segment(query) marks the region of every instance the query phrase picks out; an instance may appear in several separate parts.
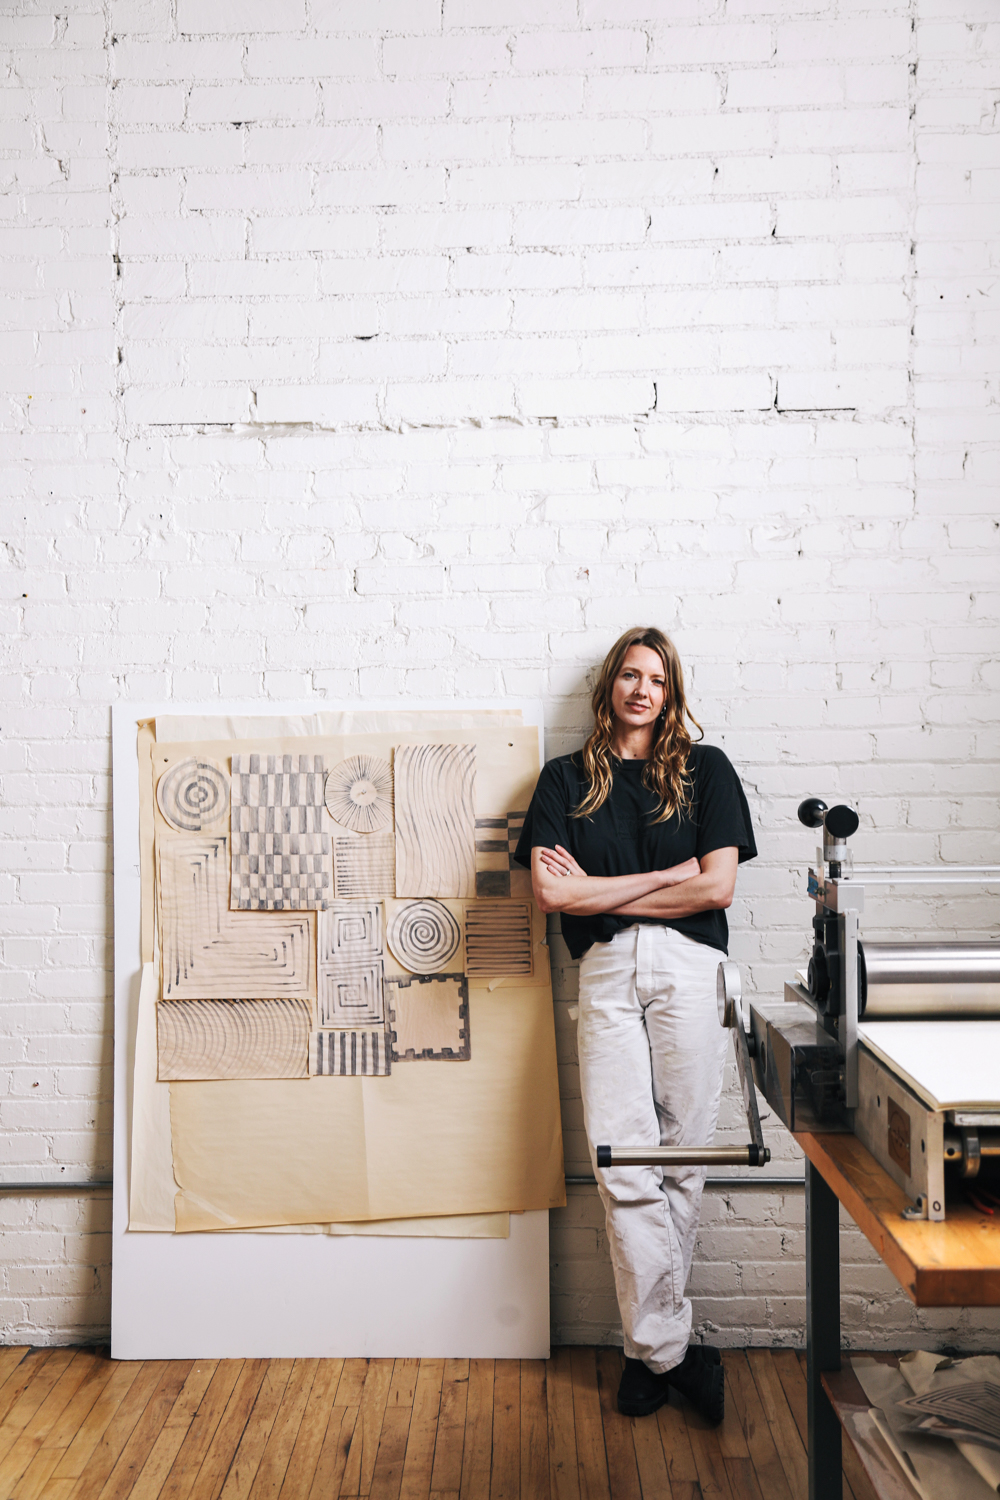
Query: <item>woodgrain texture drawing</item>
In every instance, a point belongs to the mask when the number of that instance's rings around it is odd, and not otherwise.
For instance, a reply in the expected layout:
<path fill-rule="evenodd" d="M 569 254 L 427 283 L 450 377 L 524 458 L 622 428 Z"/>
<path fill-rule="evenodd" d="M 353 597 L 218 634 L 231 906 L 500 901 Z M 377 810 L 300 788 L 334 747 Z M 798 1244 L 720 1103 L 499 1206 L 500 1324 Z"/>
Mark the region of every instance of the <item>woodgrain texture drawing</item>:
<path fill-rule="evenodd" d="M 315 1076 L 389 1076 L 391 1069 L 391 1057 L 386 1034 L 383 1029 L 366 1030 L 335 1030 L 314 1032 L 310 1038 L 309 1055 L 310 1073 Z"/>
<path fill-rule="evenodd" d="M 392 835 L 374 834 L 366 837 L 334 837 L 335 894 L 339 898 L 367 898 L 392 897 L 395 893 L 395 842 Z"/>
<path fill-rule="evenodd" d="M 512 894 L 511 872 L 524 873 L 514 860 L 514 854 L 522 831 L 526 812 L 515 811 L 502 815 L 477 817 L 475 821 L 476 875 L 476 897 L 481 898 L 509 898 Z"/>
<path fill-rule="evenodd" d="M 387 938 L 390 951 L 402 967 L 416 974 L 431 974 L 443 970 L 458 950 L 461 942 L 461 930 L 454 916 L 441 902 L 433 900 L 407 902 L 397 910 L 391 921 Z"/>
<path fill-rule="evenodd" d="M 469 903 L 465 912 L 466 973 L 471 976 L 508 975 L 531 975 L 533 971 L 533 955 L 531 909 L 527 903 L 507 901 Z"/>
<path fill-rule="evenodd" d="M 228 837 L 157 839 L 157 884 L 162 955 L 162 993 L 164 999 L 311 998 L 314 994 L 315 917 L 310 914 L 278 916 L 261 913 L 232 913 L 229 904 L 230 867 Z"/>
<path fill-rule="evenodd" d="M 440 974 L 431 976 L 413 976 L 405 978 L 386 978 L 385 985 L 392 1062 L 428 1060 L 457 1061 L 469 1060 L 471 1056 L 468 986 L 465 976 L 460 974 Z"/>
<path fill-rule="evenodd" d="M 231 906 L 235 910 L 292 910 L 323 909 L 333 894 L 331 837 L 322 831 L 325 773 L 320 755 L 233 755 L 231 808 L 232 864 Z"/>
<path fill-rule="evenodd" d="M 400 745 L 394 751 L 396 846 L 396 895 L 402 897 L 473 897 L 475 890 L 475 746 L 468 744 L 445 745 Z"/>
<path fill-rule="evenodd" d="M 360 834 L 368 835 L 391 828 L 393 816 L 393 794 L 392 773 L 389 762 L 380 757 L 362 754 L 345 759 L 329 772 L 326 779 L 325 796 L 327 809 L 338 824 Z"/>
<path fill-rule="evenodd" d="M 189 757 L 170 766 L 159 778 L 156 788 L 156 800 L 160 813 L 169 825 L 178 831 L 198 833 L 225 818 L 229 810 L 230 779 L 228 773 L 215 762 Z"/>
<path fill-rule="evenodd" d="M 339 902 L 318 916 L 318 1009 L 320 1027 L 355 1028 L 384 1023 L 383 988 L 383 914 L 380 902 L 348 903 Z"/>
<path fill-rule="evenodd" d="M 310 1002 L 299 999 L 271 999 L 173 1000 L 157 1004 L 158 1080 L 163 1081 L 230 1079 L 298 1078 L 308 1076 L 309 1042 L 312 1021 Z"/>

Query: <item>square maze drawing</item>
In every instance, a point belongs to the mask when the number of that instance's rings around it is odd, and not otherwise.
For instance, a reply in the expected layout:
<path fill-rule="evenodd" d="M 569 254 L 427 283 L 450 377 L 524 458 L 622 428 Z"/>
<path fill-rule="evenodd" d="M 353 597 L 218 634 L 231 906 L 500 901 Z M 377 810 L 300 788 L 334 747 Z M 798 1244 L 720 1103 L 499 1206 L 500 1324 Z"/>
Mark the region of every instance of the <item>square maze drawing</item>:
<path fill-rule="evenodd" d="M 512 894 L 512 871 L 519 888 L 517 894 L 523 894 L 523 882 L 518 878 L 526 873 L 515 863 L 514 855 L 523 827 L 526 811 L 514 811 L 503 815 L 476 817 L 475 824 L 476 871 L 476 895 L 478 899 L 509 898 Z"/>
<path fill-rule="evenodd" d="M 381 903 L 376 902 L 336 902 L 318 916 L 318 1002 L 320 1026 L 353 1027 L 382 1024 L 384 1020 L 383 987 L 383 920 Z"/>
<path fill-rule="evenodd" d="M 321 1027 L 361 1027 L 373 1024 L 381 1025 L 384 1021 L 383 984 L 384 960 L 378 959 L 362 967 L 332 970 L 321 964 L 319 970 L 318 995 L 319 1023 Z"/>
<path fill-rule="evenodd" d="M 324 777 L 322 756 L 267 755 L 233 755 L 231 806 L 232 859 L 231 908 L 235 910 L 325 910 L 333 894 L 331 838 L 321 830 L 324 803 Z"/>

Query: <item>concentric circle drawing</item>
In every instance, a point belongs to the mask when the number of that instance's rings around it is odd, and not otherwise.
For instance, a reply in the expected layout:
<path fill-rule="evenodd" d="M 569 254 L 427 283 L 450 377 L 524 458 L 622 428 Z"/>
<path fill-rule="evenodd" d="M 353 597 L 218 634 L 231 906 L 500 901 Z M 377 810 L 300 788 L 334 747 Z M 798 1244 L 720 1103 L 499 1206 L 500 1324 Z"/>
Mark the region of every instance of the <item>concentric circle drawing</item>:
<path fill-rule="evenodd" d="M 327 774 L 325 793 L 326 806 L 337 824 L 359 833 L 368 834 L 391 828 L 393 797 L 392 773 L 389 763 L 380 757 L 362 754 L 345 759 Z"/>
<path fill-rule="evenodd" d="M 175 829 L 185 832 L 200 832 L 227 816 L 229 804 L 230 778 L 217 763 L 189 758 L 172 765 L 159 779 L 156 790 L 157 805 L 166 821 Z"/>
<path fill-rule="evenodd" d="M 396 913 L 388 930 L 388 945 L 393 955 L 402 966 L 413 973 L 428 974 L 441 971 L 458 950 L 461 936 L 458 922 L 447 908 L 441 902 L 432 899 L 414 901 L 402 906 Z"/>

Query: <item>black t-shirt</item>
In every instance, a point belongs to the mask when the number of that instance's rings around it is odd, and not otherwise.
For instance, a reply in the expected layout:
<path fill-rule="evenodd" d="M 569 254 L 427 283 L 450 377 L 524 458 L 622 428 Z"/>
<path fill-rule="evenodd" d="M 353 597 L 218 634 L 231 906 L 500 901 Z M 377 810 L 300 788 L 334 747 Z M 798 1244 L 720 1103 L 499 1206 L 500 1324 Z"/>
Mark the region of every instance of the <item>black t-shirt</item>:
<path fill-rule="evenodd" d="M 556 758 L 544 765 L 534 792 L 515 854 L 518 863 L 530 868 L 532 847 L 563 845 L 588 875 L 612 877 L 668 868 L 723 847 L 737 847 L 740 863 L 757 855 L 747 800 L 735 771 L 724 752 L 713 746 L 693 745 L 686 764 L 693 791 L 688 811 L 657 824 L 652 821 L 660 807 L 656 795 L 642 783 L 645 761 L 614 759 L 612 789 L 602 806 L 586 818 L 571 817 L 584 798 L 587 785 L 580 751 Z M 727 953 L 728 926 L 724 909 L 716 909 L 674 919 L 640 916 L 601 914 L 582 916 L 561 914 L 562 933 L 573 957 L 579 959 L 595 941 L 609 942 L 619 930 L 637 923 L 656 923 L 674 928 L 699 942 Z"/>

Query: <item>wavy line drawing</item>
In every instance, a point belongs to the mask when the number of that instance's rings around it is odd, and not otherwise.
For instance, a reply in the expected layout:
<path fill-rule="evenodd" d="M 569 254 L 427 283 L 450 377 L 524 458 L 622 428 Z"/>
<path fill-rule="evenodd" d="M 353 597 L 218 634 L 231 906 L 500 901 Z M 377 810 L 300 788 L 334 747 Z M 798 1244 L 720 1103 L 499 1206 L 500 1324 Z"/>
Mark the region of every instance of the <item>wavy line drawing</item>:
<path fill-rule="evenodd" d="M 230 777 L 216 762 L 189 757 L 168 768 L 159 778 L 156 789 L 157 806 L 167 823 L 177 831 L 197 833 L 226 817 L 229 807 Z"/>
<path fill-rule="evenodd" d="M 533 969 L 531 910 L 527 903 L 502 901 L 470 903 L 465 909 L 466 973 L 471 976 L 504 975 L 532 975 Z"/>
<path fill-rule="evenodd" d="M 315 915 L 304 913 L 275 915 L 260 913 L 231 913 L 229 905 L 230 860 L 227 836 L 209 838 L 157 839 L 158 920 L 162 952 L 162 995 L 165 1000 L 202 999 L 311 998 L 314 994 Z"/>
<path fill-rule="evenodd" d="M 402 967 L 416 974 L 431 974 L 442 970 L 458 950 L 461 940 L 461 932 L 458 922 L 443 904 L 435 900 L 409 902 L 397 910 L 389 928 L 387 939 L 390 950 Z"/>
<path fill-rule="evenodd" d="M 475 895 L 475 745 L 443 745 L 400 745 L 394 751 L 396 842 L 396 895 L 404 897 L 432 897 L 467 898 Z"/>
<path fill-rule="evenodd" d="M 391 1069 L 391 1057 L 385 1030 L 351 1030 L 318 1031 L 311 1035 L 309 1047 L 309 1069 L 313 1076 L 389 1076 Z"/>
<path fill-rule="evenodd" d="M 393 779 L 390 764 L 381 757 L 362 754 L 344 759 L 326 777 L 325 798 L 327 809 L 338 824 L 360 834 L 372 834 L 392 827 L 393 813 Z"/>
<path fill-rule="evenodd" d="M 224 1000 L 161 1001 L 157 1007 L 158 1080 L 163 1081 L 231 1079 L 307 1078 L 312 1006 L 305 1000 L 288 999 Z"/>

